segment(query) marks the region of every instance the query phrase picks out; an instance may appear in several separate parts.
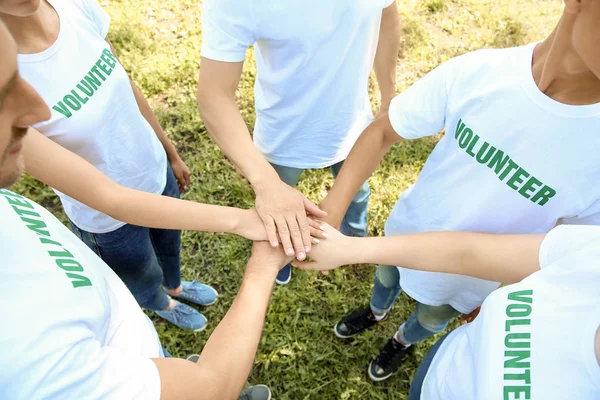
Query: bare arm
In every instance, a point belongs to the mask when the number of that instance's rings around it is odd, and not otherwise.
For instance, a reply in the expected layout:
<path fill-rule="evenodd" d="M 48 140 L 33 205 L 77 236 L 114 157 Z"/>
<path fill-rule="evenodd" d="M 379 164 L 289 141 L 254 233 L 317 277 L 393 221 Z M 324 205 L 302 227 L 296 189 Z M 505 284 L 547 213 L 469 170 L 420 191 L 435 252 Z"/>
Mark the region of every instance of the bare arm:
<path fill-rule="evenodd" d="M 327 222 L 334 226 L 339 227 L 348 207 L 362 184 L 370 177 L 392 145 L 403 139 L 395 132 L 390 123 L 387 113 L 385 113 L 365 129 L 353 147 L 330 191 L 321 204 L 321 208 L 328 213 Z"/>
<path fill-rule="evenodd" d="M 314 247 L 311 257 L 315 262 L 293 263 L 301 268 L 315 270 L 332 269 L 341 265 L 357 263 L 370 263 L 386 265 L 397 265 L 407 268 L 425 271 L 459 274 L 483 279 L 508 283 L 518 282 L 540 269 L 539 262 L 539 251 L 544 235 L 539 234 L 523 235 L 500 235 L 460 232 L 435 232 L 385 237 L 359 238 L 348 238 L 327 225 L 325 229 L 329 236 L 327 240 Z"/>
<path fill-rule="evenodd" d="M 374 67 L 378 82 L 381 94 L 381 106 L 379 112 L 379 116 L 388 111 L 390 103 L 396 93 L 396 69 L 400 44 L 401 26 L 396 2 L 395 0 L 392 4 L 383 10 L 380 29 L 378 45 L 375 58 Z"/>
<path fill-rule="evenodd" d="M 254 210 L 245 210 L 197 203 L 130 189 L 117 184 L 104 175 L 90 163 L 47 138 L 39 132 L 30 128 L 24 140 L 23 153 L 26 163 L 26 171 L 35 178 L 90 207 L 121 221 L 136 225 L 158 228 L 171 229 L 235 233 L 256 240 L 265 240 L 266 236 L 262 222 Z"/>
<path fill-rule="evenodd" d="M 176 149 L 160 125 L 160 124 L 153 111 L 149 105 L 145 97 L 134 82 L 130 80 L 131 85 L 136 101 L 141 113 L 148 122 L 154 131 L 157 137 L 163 146 L 167 155 L 168 160 L 173 170 L 179 186 L 180 192 L 183 193 L 190 184 L 190 171 L 183 161 L 180 157 Z M 112 52 L 117 59 L 118 57 L 116 51 L 110 42 L 111 41 L 106 40 L 110 47 Z"/>
<path fill-rule="evenodd" d="M 260 338 L 268 305 L 278 270 L 288 260 L 280 249 L 273 249 L 266 242 L 254 243 L 253 254 L 248 263 L 243 281 L 237 296 L 228 312 L 212 334 L 205 346 L 200 358 L 196 364 L 178 359 L 155 359 L 161 379 L 161 399 L 166 400 L 172 399 L 231 400 L 237 399 L 251 370 Z"/>
<path fill-rule="evenodd" d="M 288 256 L 295 254 L 300 259 L 304 259 L 311 246 L 309 226 L 306 213 L 321 217 L 326 216 L 315 205 L 304 197 L 301 193 L 282 182 L 276 172 L 255 147 L 235 100 L 235 94 L 241 76 L 243 63 L 220 62 L 202 57 L 198 85 L 198 103 L 203 120 L 211 136 L 229 159 L 250 182 L 256 194 L 256 208 L 265 225 L 269 240 L 273 246 L 278 246 L 277 233 Z"/>

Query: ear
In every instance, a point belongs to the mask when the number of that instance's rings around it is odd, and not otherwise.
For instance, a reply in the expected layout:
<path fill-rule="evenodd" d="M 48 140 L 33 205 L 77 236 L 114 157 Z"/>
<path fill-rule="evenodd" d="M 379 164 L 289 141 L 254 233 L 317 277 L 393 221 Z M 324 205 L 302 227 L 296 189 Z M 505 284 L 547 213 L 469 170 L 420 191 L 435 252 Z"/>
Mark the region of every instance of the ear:
<path fill-rule="evenodd" d="M 572 14 L 576 14 L 580 12 L 582 7 L 582 0 L 564 0 L 565 6 L 565 12 Z"/>

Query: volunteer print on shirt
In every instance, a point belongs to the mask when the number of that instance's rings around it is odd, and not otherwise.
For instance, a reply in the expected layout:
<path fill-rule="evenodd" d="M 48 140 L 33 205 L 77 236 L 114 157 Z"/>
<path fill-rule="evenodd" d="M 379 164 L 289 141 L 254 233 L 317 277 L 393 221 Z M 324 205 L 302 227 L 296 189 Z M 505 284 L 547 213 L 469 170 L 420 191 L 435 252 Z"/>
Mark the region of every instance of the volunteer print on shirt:
<path fill-rule="evenodd" d="M 62 100 L 51 108 L 57 111 L 69 119 L 75 111 L 79 111 L 102 85 L 103 82 L 106 81 L 111 74 L 118 61 L 108 48 L 103 50 L 101 55 L 90 70 L 75 88 L 65 95 Z"/>
<path fill-rule="evenodd" d="M 542 206 L 546 204 L 557 192 L 546 184 L 542 186 L 542 182 L 526 171 L 507 154 L 486 142 L 479 143 L 480 137 L 461 120 L 458 123 L 454 137 L 457 141 L 459 147 L 481 164 L 487 165 L 497 175 L 499 180 L 504 182 L 512 189 L 518 191 L 519 194 L 533 202 Z M 525 182 L 523 180 L 527 178 L 530 178 Z"/>

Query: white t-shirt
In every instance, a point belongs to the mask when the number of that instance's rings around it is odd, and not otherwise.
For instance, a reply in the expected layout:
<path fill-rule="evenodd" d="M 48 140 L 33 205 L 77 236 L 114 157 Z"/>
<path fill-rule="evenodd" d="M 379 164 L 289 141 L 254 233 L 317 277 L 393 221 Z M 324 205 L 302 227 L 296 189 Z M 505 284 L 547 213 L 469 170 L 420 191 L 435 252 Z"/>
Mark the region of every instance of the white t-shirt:
<path fill-rule="evenodd" d="M 50 213 L 32 201 L 4 189 L 0 189 L 0 252 L 2 260 L 0 268 L 0 290 L 3 305 L 0 335 L 0 399 L 158 399 L 160 395 L 160 379 L 157 368 L 150 358 L 163 357 L 163 352 L 156 331 L 124 284 L 105 263 Z"/>
<path fill-rule="evenodd" d="M 563 225 L 550 232 L 543 242 L 540 252 L 540 265 L 542 269 L 519 283 L 496 290 L 485 300 L 480 314 L 473 323 L 461 327 L 452 332 L 441 345 L 433 360 L 424 382 L 421 396 L 422 400 L 480 400 L 534 399 L 545 400 L 561 399 L 600 400 L 600 368 L 595 351 L 595 338 L 600 325 L 600 226 L 571 226 Z"/>
<path fill-rule="evenodd" d="M 18 62 L 21 75 L 34 87 L 51 109 L 51 119 L 33 126 L 57 143 L 85 159 L 114 181 L 126 187 L 156 194 L 162 193 L 166 184 L 167 159 L 165 151 L 152 128 L 139 110 L 127 73 L 113 55 L 105 39 L 109 26 L 109 17 L 95 0 L 71 0 L 67 1 L 50 1 L 60 19 L 60 31 L 56 42 L 44 52 L 33 54 L 19 54 Z M 57 191 L 67 215 L 80 229 L 95 233 L 103 233 L 113 231 L 125 224 L 93 209 Z"/>
<path fill-rule="evenodd" d="M 444 128 L 446 133 L 430 155 L 416 183 L 401 195 L 386 223 L 386 235 L 445 230 L 497 233 L 547 233 L 562 219 L 569 223 L 600 224 L 600 105 L 572 106 L 556 102 L 539 91 L 532 76 L 532 55 L 535 44 L 522 47 L 499 50 L 481 50 L 455 58 L 441 65 L 392 101 L 389 116 L 392 125 L 398 134 L 408 140 L 434 134 Z M 450 304 L 462 313 L 472 312 L 499 284 L 463 276 L 401 269 L 401 285 L 408 295 L 421 302 L 430 305 Z"/>
<path fill-rule="evenodd" d="M 255 89 L 256 121 L 254 129 L 254 144 L 267 160 L 278 165 L 299 168 L 320 168 L 330 166 L 346 158 L 359 135 L 373 119 L 368 93 L 368 80 L 373 64 L 378 41 L 382 10 L 395 0 L 286 0 L 282 1 L 262 0 L 203 0 L 203 34 L 202 57 L 225 62 L 239 62 L 244 60 L 246 49 L 254 44 L 257 69 Z"/>

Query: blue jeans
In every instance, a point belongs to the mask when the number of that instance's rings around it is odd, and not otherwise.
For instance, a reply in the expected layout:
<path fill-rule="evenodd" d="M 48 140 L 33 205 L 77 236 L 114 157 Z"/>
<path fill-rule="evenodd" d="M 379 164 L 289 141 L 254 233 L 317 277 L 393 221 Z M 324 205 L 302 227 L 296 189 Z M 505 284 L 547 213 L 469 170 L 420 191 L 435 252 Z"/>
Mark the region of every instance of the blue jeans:
<path fill-rule="evenodd" d="M 414 376 L 410 387 L 408 400 L 421 400 L 421 394 L 424 381 L 427 373 L 436 354 L 444 340 L 447 338 L 450 333 L 450 331 L 438 340 L 435 344 L 429 351 L 423 359 L 419 366 L 417 371 Z"/>
<path fill-rule="evenodd" d="M 400 339 L 407 344 L 413 344 L 421 341 L 445 330 L 450 320 L 461 314 L 450 305 L 434 306 L 427 305 L 417 302 L 416 307 L 416 311 L 411 314 L 407 320 L 399 329 Z M 400 283 L 400 275 L 396 266 L 380 266 L 377 268 L 374 286 L 371 298 L 371 309 L 375 312 L 380 314 L 387 312 L 391 309 L 393 303 L 402 291 Z"/>
<path fill-rule="evenodd" d="M 341 225 L 341 231 L 348 236 L 362 237 L 367 236 L 367 224 L 368 202 L 370 194 L 369 184 L 367 179 L 361 186 L 358 192 L 352 201 L 346 213 Z M 288 167 L 271 164 L 278 174 L 281 180 L 287 184 L 293 187 L 297 184 L 300 176 L 305 169 Z M 342 167 L 343 161 L 331 166 L 333 177 L 336 178 Z"/>
<path fill-rule="evenodd" d="M 120 277 L 131 292 L 141 307 L 158 311 L 167 309 L 170 302 L 169 296 L 162 290 L 161 285 L 169 289 L 175 289 L 181 285 L 180 264 L 181 231 L 176 230 L 154 229 L 127 224 L 111 232 L 98 234 L 85 231 L 80 229 L 71 222 L 72 231 L 91 249 Z M 171 167 L 167 167 L 167 183 L 162 195 L 171 197 L 179 198 L 179 188 Z"/>

